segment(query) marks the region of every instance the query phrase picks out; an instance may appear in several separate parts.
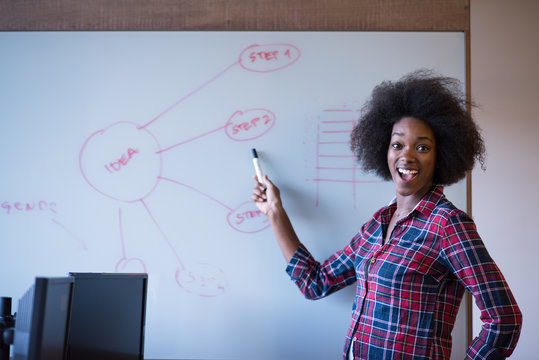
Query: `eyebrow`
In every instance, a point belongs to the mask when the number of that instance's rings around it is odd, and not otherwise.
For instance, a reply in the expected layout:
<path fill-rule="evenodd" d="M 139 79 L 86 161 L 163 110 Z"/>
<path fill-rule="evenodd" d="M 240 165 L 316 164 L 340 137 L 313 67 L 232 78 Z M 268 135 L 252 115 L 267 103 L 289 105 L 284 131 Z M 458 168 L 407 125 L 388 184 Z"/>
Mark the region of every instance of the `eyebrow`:
<path fill-rule="evenodd" d="M 434 140 L 427 136 L 419 136 L 415 138 L 418 140 L 427 140 L 433 142 L 433 141 Z M 391 134 L 393 135 L 392 136 L 398 135 L 396 136 L 404 136 L 404 134 L 400 132 L 395 132 Z"/>

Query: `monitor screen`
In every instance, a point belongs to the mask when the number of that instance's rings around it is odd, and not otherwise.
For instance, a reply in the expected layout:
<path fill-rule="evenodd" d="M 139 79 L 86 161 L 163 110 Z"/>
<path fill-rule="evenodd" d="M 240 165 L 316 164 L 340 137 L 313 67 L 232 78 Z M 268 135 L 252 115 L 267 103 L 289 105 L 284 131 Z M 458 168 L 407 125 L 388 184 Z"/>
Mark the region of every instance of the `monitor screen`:
<path fill-rule="evenodd" d="M 74 286 L 68 343 L 67 360 L 143 360 L 143 355 L 147 284 L 148 278 L 147 274 L 91 273 L 70 273 L 74 280 Z"/>
<path fill-rule="evenodd" d="M 15 323 L 14 346 L 14 360 L 54 360 L 65 359 L 65 354 L 67 335 L 67 329 L 69 325 L 70 303 L 73 286 L 73 279 L 69 277 L 48 278 L 44 277 L 36 277 L 34 283 L 19 300 Z"/>

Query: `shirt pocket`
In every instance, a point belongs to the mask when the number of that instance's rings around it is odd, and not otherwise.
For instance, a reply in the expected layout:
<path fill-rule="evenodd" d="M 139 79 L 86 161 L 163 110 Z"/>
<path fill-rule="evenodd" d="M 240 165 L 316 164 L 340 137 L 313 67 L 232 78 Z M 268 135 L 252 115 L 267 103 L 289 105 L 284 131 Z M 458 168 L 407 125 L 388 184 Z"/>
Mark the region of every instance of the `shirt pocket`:
<path fill-rule="evenodd" d="M 397 292 L 406 291 L 419 291 L 427 293 L 431 292 L 436 293 L 444 275 L 447 271 L 438 260 L 439 258 L 439 249 L 436 236 L 420 236 L 424 234 L 420 233 L 415 236 L 409 236 L 393 239 L 389 245 L 380 252 L 379 257 L 375 262 L 376 268 L 377 283 L 381 286 L 392 288 Z"/>

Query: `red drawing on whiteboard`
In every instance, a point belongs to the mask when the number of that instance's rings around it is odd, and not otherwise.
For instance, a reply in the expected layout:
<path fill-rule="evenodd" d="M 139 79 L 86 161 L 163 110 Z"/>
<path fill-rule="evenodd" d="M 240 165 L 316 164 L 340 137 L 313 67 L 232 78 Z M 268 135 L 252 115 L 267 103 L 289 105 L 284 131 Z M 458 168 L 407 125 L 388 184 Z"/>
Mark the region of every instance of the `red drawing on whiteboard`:
<path fill-rule="evenodd" d="M 241 53 L 239 62 L 244 69 L 255 72 L 268 72 L 280 70 L 293 64 L 299 59 L 300 55 L 299 49 L 292 45 L 288 44 L 268 44 L 266 45 L 252 45 L 247 48 Z"/>
<path fill-rule="evenodd" d="M 134 202 L 144 198 L 150 194 L 157 185 L 162 168 L 162 157 L 157 152 L 160 148 L 158 141 L 150 132 L 144 129 L 139 129 L 136 124 L 128 122 L 118 122 L 105 129 L 100 130 L 91 135 L 84 144 L 79 154 L 79 165 L 84 179 L 97 191 L 113 199 L 128 202 Z"/>
<path fill-rule="evenodd" d="M 239 207 L 231 211 L 227 216 L 227 220 L 231 227 L 241 232 L 248 233 L 252 233 L 260 231 L 269 227 L 269 223 L 266 217 L 262 213 L 261 211 L 256 208 L 253 208 L 252 201 L 242 203 Z"/>
<path fill-rule="evenodd" d="M 354 155 L 350 150 L 349 145 L 350 134 L 356 123 L 359 110 L 355 111 L 350 109 L 324 109 L 318 119 L 317 130 L 315 176 L 312 180 L 316 183 L 316 206 L 319 207 L 319 200 L 322 183 L 341 183 L 350 185 L 354 207 L 356 207 L 356 184 L 361 183 L 367 183 L 380 182 L 380 180 L 362 179 L 358 178 L 358 173 L 361 169 L 357 165 L 356 159 Z"/>
<path fill-rule="evenodd" d="M 131 159 L 134 154 L 138 154 L 140 151 L 137 149 L 128 148 L 126 152 L 128 154 L 122 154 L 120 158 L 116 161 L 112 162 L 109 165 L 105 164 L 105 169 L 111 173 L 120 171 L 123 167 L 127 166 L 128 163 Z"/>
<path fill-rule="evenodd" d="M 118 218 L 120 237 L 121 247 L 122 253 L 122 257 L 117 263 L 115 267 L 115 272 L 133 272 L 131 273 L 142 272 L 147 273 L 147 269 L 145 264 L 143 260 L 136 257 L 128 258 L 126 249 L 124 236 L 123 231 L 123 221 L 121 207 L 118 212 Z"/>
<path fill-rule="evenodd" d="M 58 214 L 57 207 L 57 203 L 53 201 L 39 200 L 35 200 L 31 201 L 1 201 L 0 204 L 0 215 L 7 215 L 24 214 L 28 215 L 33 214 L 42 214 L 51 216 L 55 216 L 50 218 L 51 222 L 58 226 L 74 240 L 81 245 L 82 250 L 87 250 L 87 246 L 84 240 L 75 235 L 68 227 L 55 218 Z"/>
<path fill-rule="evenodd" d="M 236 111 L 230 118 L 226 128 L 226 132 L 229 138 L 238 141 L 243 141 L 252 140 L 262 136 L 272 129 L 275 123 L 275 115 L 270 110 L 264 109 L 250 109 L 243 111 Z"/>
<path fill-rule="evenodd" d="M 172 104 L 147 123 L 141 126 L 143 128 L 153 123 L 184 101 L 198 92 L 237 65 L 249 71 L 258 72 L 268 72 L 280 70 L 291 65 L 297 61 L 301 54 L 298 48 L 289 44 L 270 44 L 266 45 L 252 45 L 243 50 L 237 61 L 228 66 L 216 75 L 189 93 Z M 279 54 L 283 54 L 278 59 L 261 59 L 256 62 L 256 54 L 263 52 L 276 52 L 275 58 Z"/>
<path fill-rule="evenodd" d="M 167 245 L 177 264 L 175 280 L 179 287 L 190 293 L 202 296 L 218 296 L 224 293 L 228 284 L 225 273 L 217 266 L 205 263 L 186 264 L 176 246 L 169 238 L 148 206 L 146 200 L 153 192 L 161 181 L 184 187 L 212 201 L 226 211 L 226 221 L 231 228 L 241 233 L 254 233 L 266 229 L 269 225 L 266 219 L 251 201 L 242 203 L 235 207 L 227 205 L 213 196 L 198 189 L 194 186 L 162 176 L 163 160 L 162 153 L 207 136 L 223 133 L 232 141 L 248 141 L 264 136 L 272 129 L 276 121 L 276 116 L 271 110 L 259 107 L 249 107 L 234 112 L 223 125 L 209 130 L 191 138 L 163 147 L 147 128 L 180 104 L 218 79 L 225 73 L 239 65 L 244 69 L 253 72 L 272 72 L 288 67 L 300 58 L 300 50 L 291 44 L 268 44 L 266 45 L 252 45 L 244 49 L 237 60 L 195 89 L 173 103 L 149 121 L 142 125 L 129 122 L 117 122 L 90 135 L 82 145 L 79 155 L 79 165 L 82 176 L 93 189 L 107 197 L 121 202 L 138 204 L 142 206 Z M 115 271 L 148 271 L 143 259 L 130 256 L 124 237 L 122 211 L 118 210 L 118 225 L 122 255 L 115 266 Z"/>
<path fill-rule="evenodd" d="M 73 231 L 72 231 L 66 226 L 62 223 L 55 219 L 51 219 L 51 221 L 62 229 L 73 238 L 76 242 L 80 243 L 80 245 L 83 250 L 87 250 L 88 249 L 86 244 L 84 240 L 79 238 L 77 235 L 75 235 Z"/>
<path fill-rule="evenodd" d="M 18 213 L 43 212 L 49 212 L 55 214 L 57 213 L 56 207 L 56 203 L 51 201 L 40 200 L 38 201 L 13 201 L 15 202 L 5 201 L 1 202 L 0 206 L 6 214 Z"/>
<path fill-rule="evenodd" d="M 198 263 L 193 265 L 190 269 L 181 269 L 177 270 L 175 277 L 178 285 L 190 293 L 194 293 L 200 296 L 211 297 L 220 295 L 224 293 L 228 283 L 225 275 L 223 271 L 217 267 L 210 264 Z"/>

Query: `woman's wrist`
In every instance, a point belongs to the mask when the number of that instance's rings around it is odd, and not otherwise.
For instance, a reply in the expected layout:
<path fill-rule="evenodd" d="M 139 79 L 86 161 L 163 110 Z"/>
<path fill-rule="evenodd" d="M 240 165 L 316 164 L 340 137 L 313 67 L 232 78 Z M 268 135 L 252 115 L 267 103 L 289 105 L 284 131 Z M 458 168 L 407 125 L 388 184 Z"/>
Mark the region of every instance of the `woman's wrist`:
<path fill-rule="evenodd" d="M 285 212 L 281 202 L 277 202 L 273 202 L 268 204 L 268 209 L 266 215 L 270 221 L 278 218 L 282 216 Z"/>

